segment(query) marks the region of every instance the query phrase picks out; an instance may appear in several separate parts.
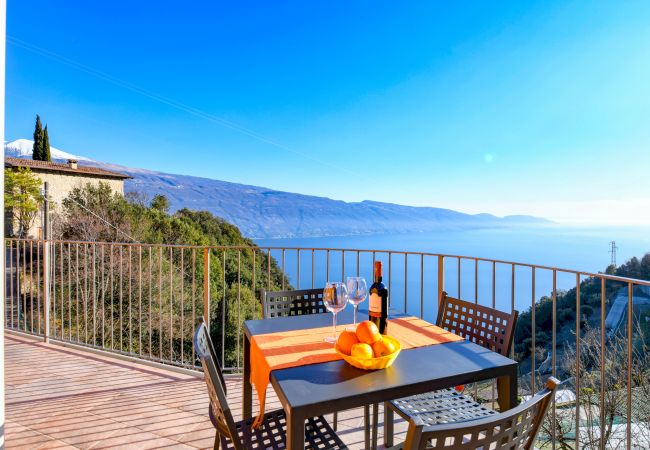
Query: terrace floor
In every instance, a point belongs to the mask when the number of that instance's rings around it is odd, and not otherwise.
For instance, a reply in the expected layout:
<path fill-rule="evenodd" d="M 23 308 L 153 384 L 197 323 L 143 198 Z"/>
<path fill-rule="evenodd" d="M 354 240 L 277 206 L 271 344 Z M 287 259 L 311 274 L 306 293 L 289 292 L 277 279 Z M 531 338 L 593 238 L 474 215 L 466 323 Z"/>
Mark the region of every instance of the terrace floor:
<path fill-rule="evenodd" d="M 207 416 L 208 397 L 203 379 L 195 376 L 126 361 L 103 354 L 52 344 L 13 334 L 5 334 L 6 400 L 6 447 L 31 449 L 172 448 L 213 448 L 214 430 Z M 351 449 L 363 449 L 363 410 L 358 409 L 339 413 L 338 433 Z M 241 417 L 241 377 L 227 378 L 228 396 L 236 421 Z M 396 424 L 396 443 L 404 439 L 406 423 L 402 421 Z M 270 388 L 267 411 L 281 406 Z M 380 410 L 379 442 L 381 443 L 382 417 Z"/>

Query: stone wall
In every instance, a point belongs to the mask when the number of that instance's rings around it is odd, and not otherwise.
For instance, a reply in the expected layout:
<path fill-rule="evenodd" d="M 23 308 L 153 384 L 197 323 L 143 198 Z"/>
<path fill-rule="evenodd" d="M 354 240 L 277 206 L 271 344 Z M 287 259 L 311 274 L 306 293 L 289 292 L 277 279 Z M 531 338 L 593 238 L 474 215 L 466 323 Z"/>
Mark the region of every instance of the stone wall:
<path fill-rule="evenodd" d="M 83 187 L 88 184 L 96 186 L 101 182 L 109 185 L 114 192 L 124 195 L 124 181 L 121 179 L 107 178 L 87 175 L 85 174 L 65 173 L 43 172 L 32 169 L 32 172 L 41 179 L 43 183 L 48 182 L 49 186 L 50 208 L 52 212 L 61 210 L 62 202 L 73 189 Z M 43 238 L 42 226 L 43 214 L 42 210 L 38 214 L 33 224 L 28 233 L 28 237 L 37 238 Z"/>

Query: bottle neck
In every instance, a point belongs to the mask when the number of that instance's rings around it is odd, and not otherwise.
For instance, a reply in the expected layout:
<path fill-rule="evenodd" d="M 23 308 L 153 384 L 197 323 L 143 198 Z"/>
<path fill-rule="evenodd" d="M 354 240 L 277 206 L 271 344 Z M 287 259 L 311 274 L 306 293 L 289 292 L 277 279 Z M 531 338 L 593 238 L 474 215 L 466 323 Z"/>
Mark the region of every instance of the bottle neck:
<path fill-rule="evenodd" d="M 380 283 L 382 280 L 382 265 L 381 261 L 376 261 L 374 267 L 374 276 L 375 282 Z"/>

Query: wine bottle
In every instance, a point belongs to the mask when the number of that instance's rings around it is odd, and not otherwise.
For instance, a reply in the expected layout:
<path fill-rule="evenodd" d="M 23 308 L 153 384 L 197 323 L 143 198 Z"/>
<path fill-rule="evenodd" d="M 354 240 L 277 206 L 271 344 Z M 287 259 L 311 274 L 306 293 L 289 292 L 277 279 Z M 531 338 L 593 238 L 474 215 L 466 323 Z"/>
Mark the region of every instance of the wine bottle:
<path fill-rule="evenodd" d="M 382 262 L 377 260 L 374 264 L 374 281 L 369 290 L 369 320 L 377 326 L 381 334 L 386 334 L 387 330 L 388 293 L 388 290 L 382 281 Z"/>

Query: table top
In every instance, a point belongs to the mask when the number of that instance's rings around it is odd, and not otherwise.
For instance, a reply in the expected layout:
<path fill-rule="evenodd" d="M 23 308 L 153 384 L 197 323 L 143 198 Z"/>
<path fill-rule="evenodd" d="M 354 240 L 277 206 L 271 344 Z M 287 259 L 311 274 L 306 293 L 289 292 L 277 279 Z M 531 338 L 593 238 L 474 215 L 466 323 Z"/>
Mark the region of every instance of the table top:
<path fill-rule="evenodd" d="M 516 375 L 517 362 L 468 341 L 457 341 L 435 345 L 402 350 L 392 366 L 379 371 L 366 371 L 355 368 L 340 360 L 271 371 L 271 382 L 283 406 L 293 411 L 304 410 L 305 414 L 314 413 L 323 414 L 370 403 L 374 403 L 505 375 Z M 332 314 L 308 315 L 246 321 L 244 325 L 245 332 L 248 338 L 256 335 L 284 331 L 322 327 L 332 323 Z M 352 323 L 352 311 L 343 311 L 337 324 Z M 364 320 L 368 313 L 359 309 L 359 320 Z M 389 318 L 403 316 L 405 314 L 390 314 Z"/>
<path fill-rule="evenodd" d="M 324 313 L 322 314 L 317 314 L 277 317 L 268 319 L 248 320 L 244 322 L 244 333 L 249 337 L 257 335 L 278 332 L 332 326 L 334 316 L 330 313 Z M 337 314 L 337 331 L 341 331 L 343 325 L 348 325 L 353 323 L 353 308 L 348 305 L 345 309 Z M 359 307 L 357 319 L 360 322 L 368 319 L 368 310 Z M 393 310 L 389 310 L 389 318 L 404 317 L 410 316 Z"/>

